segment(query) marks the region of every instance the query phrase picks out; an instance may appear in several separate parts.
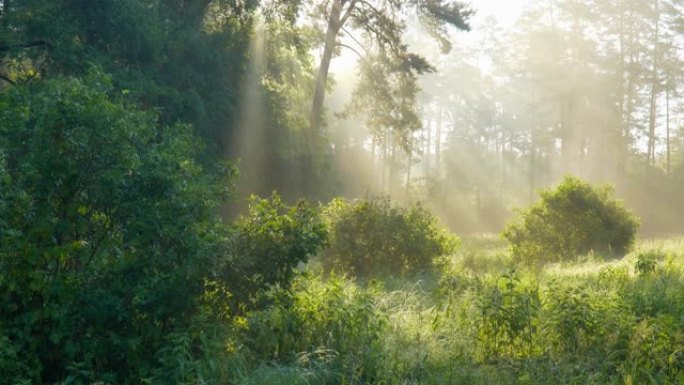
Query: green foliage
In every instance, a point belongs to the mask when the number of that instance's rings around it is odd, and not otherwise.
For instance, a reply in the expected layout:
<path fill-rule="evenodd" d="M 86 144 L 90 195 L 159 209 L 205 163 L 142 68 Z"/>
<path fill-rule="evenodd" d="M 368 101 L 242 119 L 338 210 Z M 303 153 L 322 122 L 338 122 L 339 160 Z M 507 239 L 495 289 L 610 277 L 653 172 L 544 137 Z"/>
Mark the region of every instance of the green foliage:
<path fill-rule="evenodd" d="M 475 275 L 457 256 L 451 264 L 442 263 L 444 277 L 440 281 L 459 281 L 436 289 L 431 282 L 405 280 L 390 292 L 371 281 L 365 289 L 337 275 L 304 274 L 297 276 L 291 289 L 270 291 L 272 306 L 247 314 L 247 328 L 241 329 L 235 342 L 239 359 L 228 360 L 230 367 L 238 365 L 231 382 L 246 384 L 500 384 L 601 384 L 680 383 L 682 379 L 682 351 L 684 331 L 679 321 L 684 313 L 684 271 L 681 260 L 672 261 L 647 276 L 633 276 L 629 271 L 631 260 L 585 263 L 591 270 L 580 269 L 578 265 L 560 267 L 553 271 L 538 270 L 533 273 L 500 274 L 496 265 L 488 273 L 483 266 L 477 266 Z M 176 359 L 180 367 L 188 366 L 178 356 L 188 355 L 179 349 Z M 485 256 L 488 250 L 477 250 L 471 250 Z"/>
<path fill-rule="evenodd" d="M 332 276 L 324 281 L 321 275 L 304 275 L 295 280 L 291 294 L 285 293 L 276 294 L 279 299 L 270 309 L 255 313 L 250 320 L 250 329 L 246 342 L 253 354 L 268 359 L 275 359 L 285 363 L 293 363 L 306 368 L 322 366 L 332 369 L 331 376 L 338 377 L 333 383 L 357 383 L 372 376 L 377 369 L 378 361 L 381 357 L 380 337 L 386 326 L 386 319 L 378 312 L 375 302 L 378 293 L 374 288 L 366 289 L 359 288 L 354 282 L 339 276 Z"/>
<path fill-rule="evenodd" d="M 591 251 L 608 254 L 622 255 L 627 252 L 634 242 L 638 221 L 621 203 L 612 198 L 612 191 L 608 186 L 595 187 L 574 177 L 566 176 L 554 190 L 541 191 L 541 200 L 522 213 L 517 220 L 509 224 L 502 235 L 511 242 L 513 255 L 527 263 L 540 263 L 556 261 L 568 261 Z"/>
<path fill-rule="evenodd" d="M 0 94 L 0 197 L 0 289 L 4 294 L 0 300 L 0 333 L 3 337 L 3 357 L 14 357 L 25 366 L 16 365 L 20 378 L 49 383 L 65 379 L 77 383 L 100 381 L 126 383 L 151 373 L 157 352 L 175 329 L 187 327 L 197 311 L 196 300 L 204 290 L 204 277 L 213 273 L 216 262 L 228 247 L 225 229 L 216 218 L 217 206 L 226 196 L 233 170 L 229 167 L 203 168 L 195 160 L 203 147 L 186 126 L 161 127 L 155 123 L 155 116 L 138 110 L 112 95 L 110 79 L 96 72 L 83 79 L 55 79 L 29 88 L 17 87 Z"/>
<path fill-rule="evenodd" d="M 654 381 L 661 383 L 669 378 L 683 378 L 681 374 L 684 370 L 684 336 L 678 321 L 669 315 L 663 315 L 655 318 L 646 318 L 634 326 L 630 343 L 630 353 L 622 369 L 636 383 L 643 383 Z M 662 380 L 656 381 L 655 377 Z"/>
<path fill-rule="evenodd" d="M 656 270 L 658 264 L 658 260 L 662 257 L 658 251 L 654 250 L 648 250 L 646 251 L 642 251 L 637 254 L 637 260 L 634 265 L 634 268 L 638 275 L 643 276 L 653 274 Z"/>
<path fill-rule="evenodd" d="M 537 314 L 541 305 L 538 288 L 525 284 L 511 272 L 498 277 L 493 283 L 484 285 L 480 289 L 475 304 L 478 316 L 474 321 L 477 331 L 478 341 L 481 345 L 483 357 L 488 360 L 504 356 L 531 355 L 538 324 Z"/>
<path fill-rule="evenodd" d="M 621 299 L 612 292 L 594 291 L 582 286 L 553 282 L 547 289 L 542 317 L 542 326 L 545 332 L 542 337 L 548 346 L 547 351 L 554 358 L 569 356 L 578 356 L 583 354 L 612 353 L 625 348 L 626 339 L 629 333 L 624 329 L 633 321 L 628 315 Z"/>
<path fill-rule="evenodd" d="M 250 203 L 248 215 L 239 217 L 236 222 L 232 248 L 234 256 L 223 268 L 222 278 L 231 288 L 236 295 L 247 295 L 255 293 L 260 289 L 276 285 L 284 288 L 288 287 L 294 275 L 294 270 L 298 264 L 307 262 L 309 257 L 317 253 L 323 245 L 327 236 L 327 230 L 317 210 L 302 200 L 292 207 L 285 206 L 278 195 L 274 193 L 268 200 L 252 196 Z"/>
<path fill-rule="evenodd" d="M 325 212 L 330 228 L 330 243 L 324 254 L 324 263 L 328 270 L 335 268 L 345 272 L 365 277 L 387 273 L 417 272 L 431 267 L 435 258 L 453 253 L 458 243 L 458 239 L 439 228 L 435 217 L 427 210 L 418 204 L 405 208 L 395 205 L 387 198 L 374 199 L 351 202 L 337 199 L 330 203 Z"/>
<path fill-rule="evenodd" d="M 12 77 L 20 84 L 35 77 L 66 76 L 84 76 L 90 66 L 95 65 L 114 75 L 114 88 L 128 92 L 130 97 L 146 107 L 159 109 L 159 120 L 168 125 L 179 121 L 191 124 L 211 145 L 223 141 L 226 127 L 234 119 L 239 96 L 237 91 L 243 72 L 251 28 L 251 11 L 257 6 L 256 1 L 202 1 L 188 2 L 173 0 L 146 2 L 135 0 L 104 0 L 100 1 L 68 0 L 5 1 L 5 9 L 0 16 L 0 47 L 10 47 L 0 50 L 0 58 L 15 64 Z M 41 43 L 28 48 L 22 46 L 31 43 Z"/>

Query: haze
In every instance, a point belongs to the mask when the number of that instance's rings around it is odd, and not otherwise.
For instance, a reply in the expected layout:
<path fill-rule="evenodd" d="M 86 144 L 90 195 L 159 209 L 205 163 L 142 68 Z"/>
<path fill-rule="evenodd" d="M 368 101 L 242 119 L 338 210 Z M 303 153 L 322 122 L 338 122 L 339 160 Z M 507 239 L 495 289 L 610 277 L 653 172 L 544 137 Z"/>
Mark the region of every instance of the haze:
<path fill-rule="evenodd" d="M 675 181 L 680 165 L 682 114 L 681 101 L 682 17 L 677 8 L 661 5 L 656 15 L 652 4 L 600 1 L 590 7 L 585 2 L 497 1 L 472 1 L 475 12 L 469 32 L 451 31 L 452 50 L 444 55 L 437 41 L 424 32 L 416 22 L 411 20 L 405 38 L 410 47 L 433 62 L 437 71 L 420 77 L 419 109 L 423 127 L 413 133 L 410 160 L 404 153 L 399 161 L 391 148 L 383 155 L 374 152 L 369 129 L 363 120 L 332 120 L 329 128 L 345 151 L 339 151 L 338 166 L 342 169 L 346 195 L 353 197 L 368 194 L 389 194 L 399 199 L 427 201 L 446 223 L 461 232 L 499 231 L 515 207 L 524 206 L 537 198 L 539 190 L 555 184 L 563 174 L 573 174 L 598 183 L 606 182 L 615 186 L 619 196 L 642 217 L 644 233 L 675 232 L 684 229 L 679 213 L 671 208 L 682 204 Z M 357 78 L 358 54 L 344 48 L 333 67 L 337 83 L 328 102 L 332 112 L 341 112 L 350 101 Z M 349 146 L 350 131 L 358 144 Z M 353 39 L 342 37 L 351 46 L 355 46 Z"/>

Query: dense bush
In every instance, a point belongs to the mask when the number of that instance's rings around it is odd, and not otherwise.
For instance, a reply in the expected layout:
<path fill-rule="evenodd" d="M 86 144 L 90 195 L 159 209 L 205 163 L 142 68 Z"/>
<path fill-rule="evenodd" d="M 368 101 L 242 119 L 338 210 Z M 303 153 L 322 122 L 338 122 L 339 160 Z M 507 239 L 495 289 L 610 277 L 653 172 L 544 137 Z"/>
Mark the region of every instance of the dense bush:
<path fill-rule="evenodd" d="M 340 199 L 334 200 L 326 209 L 325 213 L 329 224 L 330 232 L 329 246 L 324 253 L 324 264 L 329 269 L 334 268 L 360 276 L 378 275 L 384 273 L 416 272 L 430 267 L 434 258 L 452 253 L 458 243 L 458 239 L 439 228 L 436 218 L 427 210 L 418 204 L 405 208 L 393 204 L 386 197 L 350 202 Z"/>
<path fill-rule="evenodd" d="M 540 297 L 538 288 L 520 281 L 520 279 L 511 272 L 498 277 L 492 282 L 487 282 L 478 289 L 475 305 L 479 316 L 473 320 L 484 359 L 493 359 L 502 356 L 529 355 L 531 354 L 538 322 L 537 316 L 540 306 Z"/>
<path fill-rule="evenodd" d="M 249 210 L 247 214 L 238 218 L 236 222 L 232 248 L 233 255 L 228 264 L 224 266 L 222 280 L 231 283 L 231 288 L 236 296 L 251 294 L 273 285 L 287 287 L 294 276 L 294 269 L 298 264 L 307 262 L 309 257 L 318 252 L 326 240 L 327 230 L 317 209 L 312 207 L 303 200 L 291 207 L 284 204 L 278 195 L 274 194 L 269 199 L 263 199 L 253 196 L 250 201 Z"/>
<path fill-rule="evenodd" d="M 325 240 L 325 228 L 317 211 L 301 202 L 290 209 L 275 196 L 268 200 L 252 199 L 249 213 L 231 227 L 220 222 L 218 206 L 228 195 L 233 169 L 225 166 L 204 167 L 195 160 L 203 148 L 187 126 L 161 127 L 154 116 L 131 107 L 111 91 L 110 78 L 95 72 L 86 79 L 63 79 L 44 82 L 33 88 L 13 88 L 0 95 L 0 287 L 0 370 L 0 383 L 73 381 L 82 382 L 138 383 L 142 377 L 173 384 L 207 372 L 207 351 L 220 352 L 206 335 L 209 331 L 226 339 L 225 324 L 231 316 L 228 301 L 245 303 L 256 291 L 272 285 L 289 286 L 295 266 L 317 251 Z M 178 371 L 176 359 L 184 357 L 186 371 Z"/>
<path fill-rule="evenodd" d="M 0 383 L 27 381 L 52 384 L 56 381 L 126 383 L 151 374 L 157 353 L 167 342 L 169 333 L 188 326 L 196 313 L 196 299 L 204 291 L 204 279 L 214 271 L 213 267 L 228 245 L 225 229 L 215 214 L 230 182 L 230 168 L 208 170 L 193 160 L 202 148 L 187 126 L 162 127 L 156 124 L 154 115 L 138 111 L 113 95 L 108 77 L 94 73 L 84 80 L 66 79 L 46 81 L 33 88 L 16 87 L 0 94 L 0 287 L 0 361 L 0 368 L 11 365 L 13 378 L 1 376 Z"/>
<path fill-rule="evenodd" d="M 568 175 L 556 188 L 541 192 L 541 200 L 525 211 L 505 229 L 503 236 L 511 242 L 513 255 L 527 263 L 538 262 L 567 261 L 592 251 L 604 254 L 622 255 L 633 245 L 639 221 L 619 202 L 612 197 L 612 190 L 609 186 L 596 187 Z"/>

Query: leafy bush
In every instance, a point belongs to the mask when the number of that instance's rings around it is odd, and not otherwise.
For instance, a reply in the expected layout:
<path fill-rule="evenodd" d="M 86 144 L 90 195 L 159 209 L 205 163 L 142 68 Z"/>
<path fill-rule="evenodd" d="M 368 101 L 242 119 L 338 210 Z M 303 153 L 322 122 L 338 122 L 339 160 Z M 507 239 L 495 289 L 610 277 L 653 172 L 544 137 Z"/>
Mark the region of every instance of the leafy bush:
<path fill-rule="evenodd" d="M 606 254 L 625 254 L 633 244 L 638 226 L 638 220 L 619 202 L 612 198 L 612 190 L 609 186 L 595 187 L 575 177 L 566 176 L 562 182 L 554 189 L 541 192 L 541 200 L 525 211 L 505 229 L 503 236 L 511 242 L 513 255 L 528 263 L 537 262 L 566 261 L 591 251 Z"/>
<path fill-rule="evenodd" d="M 328 270 L 334 268 L 360 276 L 368 276 L 386 273 L 414 272 L 429 268 L 436 257 L 447 255 L 454 251 L 458 243 L 458 239 L 440 228 L 434 215 L 417 203 L 406 208 L 392 204 L 387 197 L 349 202 L 338 198 L 328 205 L 325 212 L 329 223 L 330 233 L 329 247 L 324 251 L 324 264 Z"/>
<path fill-rule="evenodd" d="M 14 87 L 0 94 L 0 293 L 0 344 L 0 361 L 15 360 L 13 377 L 37 383 L 53 383 L 64 380 L 74 383 L 133 383 L 152 373 L 158 351 L 168 344 L 168 336 L 190 324 L 197 311 L 197 298 L 203 293 L 205 276 L 213 274 L 216 263 L 229 247 L 226 229 L 217 217 L 218 207 L 230 185 L 231 168 L 207 169 L 195 161 L 203 148 L 187 126 L 160 127 L 152 114 L 142 112 L 120 100 L 111 90 L 110 79 L 96 72 L 85 79 L 62 79 L 40 82 L 36 87 Z"/>
<path fill-rule="evenodd" d="M 304 263 L 322 247 L 327 237 L 327 231 L 318 211 L 302 200 L 290 208 L 284 204 L 275 192 L 269 199 L 262 199 L 255 196 L 251 198 L 248 213 L 236 221 L 232 247 L 234 256 L 224 267 L 223 280 L 229 284 L 234 294 L 238 296 L 243 294 L 247 295 L 272 285 L 288 287 L 293 277 L 294 268 L 300 263 Z"/>
<path fill-rule="evenodd" d="M 671 379 L 678 378 L 681 382 L 684 369 L 684 335 L 681 331 L 681 321 L 668 315 L 661 315 L 655 318 L 645 318 L 634 326 L 629 346 L 629 357 L 623 365 L 623 370 L 633 378 L 635 383 L 677 383 Z"/>

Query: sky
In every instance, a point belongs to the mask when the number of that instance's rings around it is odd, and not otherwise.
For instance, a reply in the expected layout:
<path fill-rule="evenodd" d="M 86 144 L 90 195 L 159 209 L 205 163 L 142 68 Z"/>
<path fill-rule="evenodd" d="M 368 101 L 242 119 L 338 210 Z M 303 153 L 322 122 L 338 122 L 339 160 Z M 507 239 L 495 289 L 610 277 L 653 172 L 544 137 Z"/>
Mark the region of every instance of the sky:
<path fill-rule="evenodd" d="M 474 29 L 489 16 L 495 17 L 502 25 L 507 26 L 512 25 L 517 17 L 523 9 L 525 4 L 529 2 L 529 0 L 472 0 L 468 2 L 477 12 L 472 21 Z"/>

